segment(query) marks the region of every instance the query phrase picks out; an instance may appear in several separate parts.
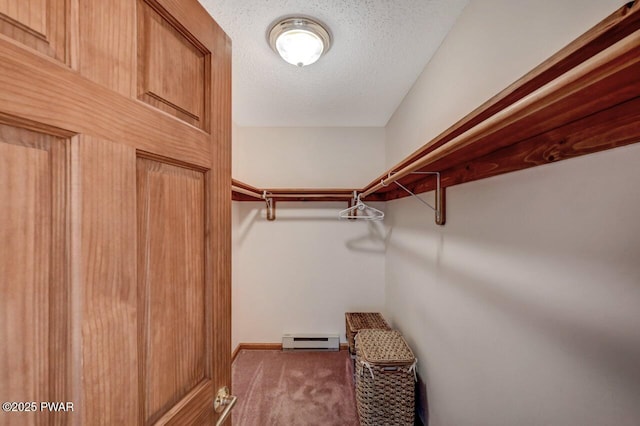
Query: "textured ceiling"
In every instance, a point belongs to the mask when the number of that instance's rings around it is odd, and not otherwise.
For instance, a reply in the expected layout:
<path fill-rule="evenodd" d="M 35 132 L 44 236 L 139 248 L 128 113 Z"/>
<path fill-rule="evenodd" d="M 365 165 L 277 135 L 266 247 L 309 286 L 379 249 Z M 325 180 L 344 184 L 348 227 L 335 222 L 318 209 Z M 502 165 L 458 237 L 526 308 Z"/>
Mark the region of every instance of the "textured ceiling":
<path fill-rule="evenodd" d="M 199 0 L 231 38 L 233 45 L 233 119 L 239 126 L 298 127 L 384 126 L 391 116 L 445 36 L 468 1 L 463 0 Z M 266 34 L 271 24 L 279 18 L 294 14 L 301 14 L 317 18 L 328 26 L 334 41 L 329 52 L 315 64 L 301 69 L 284 62 L 271 50 L 266 40 Z"/>

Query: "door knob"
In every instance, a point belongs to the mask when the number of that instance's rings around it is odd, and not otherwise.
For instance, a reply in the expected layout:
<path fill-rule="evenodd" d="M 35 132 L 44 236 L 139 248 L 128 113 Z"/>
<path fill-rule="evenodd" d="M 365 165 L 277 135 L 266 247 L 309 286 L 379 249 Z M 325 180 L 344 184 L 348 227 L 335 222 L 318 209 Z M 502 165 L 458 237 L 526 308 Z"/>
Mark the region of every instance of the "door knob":
<path fill-rule="evenodd" d="M 217 422 L 216 421 L 216 426 L 222 426 L 226 420 L 237 401 L 237 396 L 230 395 L 228 387 L 224 386 L 218 390 L 216 398 L 214 402 L 214 409 L 216 413 L 222 412 Z"/>

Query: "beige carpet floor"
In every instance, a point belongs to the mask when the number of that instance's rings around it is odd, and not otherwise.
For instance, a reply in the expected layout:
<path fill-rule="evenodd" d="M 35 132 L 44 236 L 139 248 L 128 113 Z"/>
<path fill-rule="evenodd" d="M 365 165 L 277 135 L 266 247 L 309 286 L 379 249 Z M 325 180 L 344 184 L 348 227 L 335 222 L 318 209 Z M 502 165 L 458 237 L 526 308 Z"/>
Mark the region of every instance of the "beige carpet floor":
<path fill-rule="evenodd" d="M 233 382 L 233 393 L 238 396 L 238 401 L 233 410 L 233 426 L 343 426 L 358 425 L 353 378 L 353 367 L 347 351 L 331 352 L 287 352 L 271 350 L 241 350 L 232 366 Z"/>

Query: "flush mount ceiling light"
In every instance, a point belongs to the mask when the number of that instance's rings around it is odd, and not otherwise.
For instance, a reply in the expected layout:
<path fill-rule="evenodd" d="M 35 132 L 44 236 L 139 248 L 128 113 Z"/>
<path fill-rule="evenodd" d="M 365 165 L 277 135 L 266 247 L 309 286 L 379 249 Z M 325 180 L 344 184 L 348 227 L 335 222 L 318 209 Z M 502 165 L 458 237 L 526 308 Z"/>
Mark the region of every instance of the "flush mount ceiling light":
<path fill-rule="evenodd" d="M 281 56 L 288 63 L 301 67 L 315 63 L 321 56 L 329 50 L 331 42 L 331 38 L 327 29 L 320 23 L 312 19 L 304 17 L 288 17 L 278 21 L 273 25 L 269 31 L 268 38 L 271 48 Z"/>

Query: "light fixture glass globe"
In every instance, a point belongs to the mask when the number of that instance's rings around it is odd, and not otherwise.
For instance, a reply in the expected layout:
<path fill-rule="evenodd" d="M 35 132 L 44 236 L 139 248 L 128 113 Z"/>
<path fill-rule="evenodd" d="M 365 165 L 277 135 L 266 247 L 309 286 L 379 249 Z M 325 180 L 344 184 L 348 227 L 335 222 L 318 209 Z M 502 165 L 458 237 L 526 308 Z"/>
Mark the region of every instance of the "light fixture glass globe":
<path fill-rule="evenodd" d="M 267 40 L 272 49 L 282 57 L 288 63 L 301 67 L 312 64 L 315 62 L 331 48 L 331 37 L 327 28 L 317 21 L 311 18 L 298 16 L 283 18 L 272 25 L 267 35 Z"/>
<path fill-rule="evenodd" d="M 322 39 L 318 36 L 310 31 L 298 29 L 292 29 L 281 34 L 276 41 L 276 48 L 281 57 L 287 62 L 300 67 L 312 64 L 320 58 L 324 49 L 324 45 Z"/>

